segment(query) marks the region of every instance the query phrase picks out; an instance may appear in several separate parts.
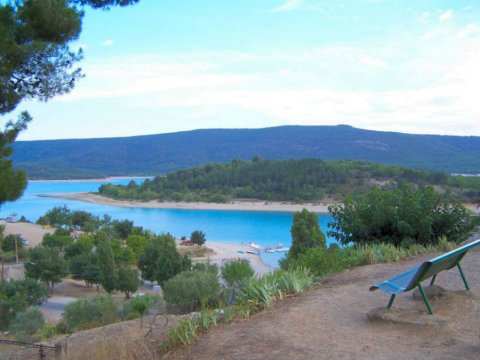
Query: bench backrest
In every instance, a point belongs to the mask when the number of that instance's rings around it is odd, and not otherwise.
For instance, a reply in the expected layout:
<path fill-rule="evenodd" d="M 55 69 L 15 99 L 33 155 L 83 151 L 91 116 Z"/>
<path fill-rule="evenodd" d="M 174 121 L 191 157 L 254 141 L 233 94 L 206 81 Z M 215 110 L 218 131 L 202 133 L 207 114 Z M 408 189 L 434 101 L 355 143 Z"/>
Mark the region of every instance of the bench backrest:
<path fill-rule="evenodd" d="M 406 291 L 410 290 L 416 287 L 418 283 L 435 275 L 444 270 L 448 270 L 456 266 L 463 258 L 470 249 L 476 246 L 480 245 L 480 239 L 475 241 L 437 257 L 431 260 L 424 262 L 418 269 L 418 270 L 412 278 L 409 284 L 405 290 Z"/>

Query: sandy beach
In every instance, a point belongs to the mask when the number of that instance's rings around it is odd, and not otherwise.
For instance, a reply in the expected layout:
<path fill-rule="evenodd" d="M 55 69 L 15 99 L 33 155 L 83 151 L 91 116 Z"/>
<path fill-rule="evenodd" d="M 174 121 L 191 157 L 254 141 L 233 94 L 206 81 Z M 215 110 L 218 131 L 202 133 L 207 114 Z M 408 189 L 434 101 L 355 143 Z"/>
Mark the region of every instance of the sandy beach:
<path fill-rule="evenodd" d="M 36 196 L 50 197 L 84 201 L 104 205 L 135 208 L 181 209 L 202 210 L 221 210 L 244 211 L 262 211 L 285 212 L 291 212 L 300 211 L 305 208 L 311 211 L 319 213 L 328 213 L 328 207 L 332 204 L 328 203 L 309 203 L 297 204 L 289 202 L 246 201 L 242 201 L 238 200 L 227 203 L 188 202 L 173 202 L 147 201 L 147 202 L 116 200 L 95 194 L 91 193 L 71 193 L 67 194 L 40 194 Z"/>

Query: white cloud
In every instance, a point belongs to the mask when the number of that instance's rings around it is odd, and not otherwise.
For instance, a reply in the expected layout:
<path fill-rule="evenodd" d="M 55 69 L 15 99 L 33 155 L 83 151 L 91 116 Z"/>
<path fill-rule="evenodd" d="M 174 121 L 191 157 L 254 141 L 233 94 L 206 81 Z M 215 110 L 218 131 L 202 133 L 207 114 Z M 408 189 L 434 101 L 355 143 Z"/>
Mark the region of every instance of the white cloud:
<path fill-rule="evenodd" d="M 479 32 L 480 30 L 480 26 L 479 26 L 475 24 L 470 24 L 466 26 L 461 30 L 457 33 L 457 36 L 462 38 L 467 37 Z"/>
<path fill-rule="evenodd" d="M 421 40 L 428 41 L 436 38 L 441 37 L 448 34 L 448 32 L 444 30 L 439 29 L 435 29 L 427 32 L 421 36 Z"/>
<path fill-rule="evenodd" d="M 297 9 L 302 5 L 303 1 L 304 0 L 287 0 L 285 3 L 269 11 L 271 12 L 275 12 L 292 11 Z"/>
<path fill-rule="evenodd" d="M 453 11 L 451 10 L 447 10 L 440 14 L 439 19 L 439 20 L 443 22 L 444 21 L 448 20 L 448 19 L 452 18 L 453 14 Z"/>
<path fill-rule="evenodd" d="M 114 41 L 110 39 L 106 39 L 108 40 L 103 41 L 103 45 L 106 46 L 110 46 L 114 45 Z"/>

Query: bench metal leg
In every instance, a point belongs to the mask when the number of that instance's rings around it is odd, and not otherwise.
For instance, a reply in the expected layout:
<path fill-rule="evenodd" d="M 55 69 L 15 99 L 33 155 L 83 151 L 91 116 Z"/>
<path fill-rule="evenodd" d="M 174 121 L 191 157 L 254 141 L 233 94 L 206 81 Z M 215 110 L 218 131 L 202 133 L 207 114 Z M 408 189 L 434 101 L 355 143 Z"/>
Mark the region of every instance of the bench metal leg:
<path fill-rule="evenodd" d="M 425 293 L 420 283 L 419 282 L 418 287 L 424 302 L 430 315 L 434 314 L 433 313 L 431 306 Z"/>
<path fill-rule="evenodd" d="M 470 290 L 469 285 L 462 269 L 459 263 L 458 262 L 457 266 L 461 275 L 461 276 L 466 288 L 466 290 Z"/>
<path fill-rule="evenodd" d="M 432 278 L 431 283 L 430 281 L 430 285 L 431 287 L 434 283 L 436 279 L 437 275 L 436 273 Z"/>
<path fill-rule="evenodd" d="M 396 296 L 396 294 L 393 294 L 391 297 L 387 306 L 387 308 L 390 308 L 392 306 Z"/>

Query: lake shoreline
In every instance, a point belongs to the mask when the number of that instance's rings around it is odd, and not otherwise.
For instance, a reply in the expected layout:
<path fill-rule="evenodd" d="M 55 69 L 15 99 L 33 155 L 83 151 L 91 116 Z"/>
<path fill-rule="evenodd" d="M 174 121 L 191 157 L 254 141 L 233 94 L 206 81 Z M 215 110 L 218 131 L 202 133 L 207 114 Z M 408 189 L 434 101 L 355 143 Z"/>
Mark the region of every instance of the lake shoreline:
<path fill-rule="evenodd" d="M 104 182 L 112 180 L 125 179 L 150 179 L 154 177 L 155 176 L 145 176 L 141 175 L 143 176 L 111 176 L 103 178 L 99 178 L 77 179 L 49 179 L 45 180 L 41 179 L 30 180 L 29 178 L 28 182 L 37 183 L 43 182 L 44 183 L 56 183 L 79 182 Z"/>
<path fill-rule="evenodd" d="M 82 201 L 104 205 L 131 208 L 168 209 L 201 210 L 256 211 L 267 212 L 293 212 L 300 211 L 305 208 L 310 211 L 318 213 L 328 213 L 328 208 L 333 203 L 307 203 L 297 204 L 289 202 L 255 201 L 249 201 L 237 200 L 227 203 L 188 202 L 173 202 L 169 201 L 161 202 L 155 200 L 144 202 L 129 200 L 117 200 L 92 193 L 67 193 L 63 194 L 38 194 L 35 196 L 44 197 L 48 197 Z"/>

